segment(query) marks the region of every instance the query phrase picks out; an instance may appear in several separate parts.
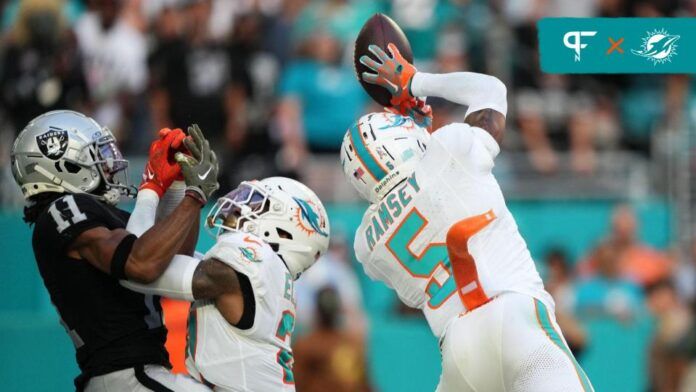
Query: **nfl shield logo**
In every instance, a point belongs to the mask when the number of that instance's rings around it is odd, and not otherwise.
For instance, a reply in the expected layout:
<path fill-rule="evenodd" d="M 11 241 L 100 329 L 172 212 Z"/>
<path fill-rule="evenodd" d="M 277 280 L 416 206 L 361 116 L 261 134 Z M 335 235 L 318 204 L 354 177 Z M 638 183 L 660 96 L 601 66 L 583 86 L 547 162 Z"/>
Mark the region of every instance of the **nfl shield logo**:
<path fill-rule="evenodd" d="M 62 157 L 67 149 L 68 139 L 67 131 L 61 129 L 50 127 L 48 131 L 35 137 L 40 150 L 45 157 L 56 160 Z"/>

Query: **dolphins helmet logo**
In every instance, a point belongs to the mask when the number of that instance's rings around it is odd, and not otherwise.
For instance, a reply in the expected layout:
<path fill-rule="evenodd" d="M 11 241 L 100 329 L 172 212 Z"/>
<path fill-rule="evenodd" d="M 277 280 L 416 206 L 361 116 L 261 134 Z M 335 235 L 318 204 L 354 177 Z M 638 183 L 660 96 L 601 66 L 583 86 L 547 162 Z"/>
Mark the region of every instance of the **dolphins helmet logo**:
<path fill-rule="evenodd" d="M 316 207 L 313 203 L 297 198 L 293 198 L 298 205 L 299 206 L 296 217 L 298 226 L 310 235 L 313 233 L 317 233 L 322 236 L 328 237 L 328 233 L 325 232 L 326 223 L 324 218 L 316 211 Z"/>
<path fill-rule="evenodd" d="M 415 123 L 413 121 L 410 117 L 404 116 L 397 114 L 391 114 L 385 113 L 383 114 L 390 123 L 380 127 L 377 129 L 382 130 L 397 127 L 402 127 L 408 129 L 412 129 L 415 127 Z"/>
<path fill-rule="evenodd" d="M 663 29 L 659 30 L 655 30 L 651 32 L 647 32 L 647 36 L 643 38 L 643 42 L 639 50 L 632 50 L 633 54 L 644 57 L 653 62 L 653 65 L 661 64 L 667 62 L 671 62 L 671 58 L 677 54 L 677 46 L 676 42 L 680 39 L 680 35 L 670 35 L 666 30 Z"/>
<path fill-rule="evenodd" d="M 239 249 L 243 257 L 249 261 L 254 262 L 261 262 L 261 260 L 258 256 L 256 250 L 252 247 L 240 247 Z"/>

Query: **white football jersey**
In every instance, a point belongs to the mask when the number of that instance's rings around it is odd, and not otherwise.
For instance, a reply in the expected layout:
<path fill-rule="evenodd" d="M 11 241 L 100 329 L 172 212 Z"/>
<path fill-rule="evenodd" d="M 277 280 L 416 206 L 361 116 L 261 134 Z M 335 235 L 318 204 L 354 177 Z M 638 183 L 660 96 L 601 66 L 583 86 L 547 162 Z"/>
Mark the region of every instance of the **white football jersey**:
<path fill-rule="evenodd" d="M 517 292 L 538 298 L 553 309 L 553 301 L 544 288 L 528 249 L 506 204 L 500 188 L 492 173 L 495 158 L 499 152 L 498 144 L 487 131 L 461 123 L 454 123 L 441 128 L 433 133 L 424 156 L 410 177 L 386 196 L 380 203 L 371 205 L 364 216 L 355 238 L 355 253 L 367 274 L 373 279 L 382 281 L 395 290 L 402 301 L 408 306 L 422 309 L 434 334 L 441 337 L 449 321 L 466 309 L 458 294 L 481 289 L 489 299 L 503 292 Z M 472 265 L 456 272 L 452 268 L 445 243 L 448 230 L 456 223 L 463 220 L 471 221 L 471 234 L 468 241 L 468 254 L 473 261 Z M 455 273 L 470 284 L 458 288 L 454 278 Z"/>
<path fill-rule="evenodd" d="M 244 331 L 228 323 L 217 309 L 212 301 L 197 301 L 192 304 L 189 322 L 189 339 L 187 347 L 187 367 L 190 373 L 204 382 L 212 384 L 220 391 L 295 391 L 292 371 L 293 359 L 290 343 L 295 321 L 294 281 L 283 262 L 270 246 L 254 235 L 243 233 L 227 233 L 218 237 L 216 244 L 205 254 L 204 259 L 215 258 L 229 265 L 238 272 L 248 277 L 254 294 L 255 314 L 252 327 Z"/>

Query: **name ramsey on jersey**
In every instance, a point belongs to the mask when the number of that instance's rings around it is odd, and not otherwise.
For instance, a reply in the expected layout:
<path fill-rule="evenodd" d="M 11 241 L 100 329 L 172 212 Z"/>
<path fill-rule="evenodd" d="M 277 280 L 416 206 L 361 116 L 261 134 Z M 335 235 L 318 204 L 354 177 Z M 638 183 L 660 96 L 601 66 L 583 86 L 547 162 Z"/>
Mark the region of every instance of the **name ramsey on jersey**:
<path fill-rule="evenodd" d="M 420 187 L 415 176 L 415 174 L 407 178 L 405 186 L 400 187 L 394 192 L 390 193 L 386 196 L 384 201 L 379 204 L 376 213 L 372 214 L 369 222 L 364 232 L 365 240 L 371 252 L 376 244 L 382 238 L 384 234 L 402 214 L 407 208 L 413 200 L 413 195 L 420 191 Z"/>
<path fill-rule="evenodd" d="M 434 334 L 440 338 L 451 319 L 466 310 L 457 293 L 458 288 L 455 281 L 445 242 L 448 230 L 456 223 L 466 219 L 472 219 L 484 223 L 468 241 L 468 248 L 475 265 L 476 281 L 490 298 L 507 291 L 523 293 L 539 299 L 553 309 L 553 302 L 545 290 L 526 245 L 506 204 L 498 183 L 492 173 L 493 162 L 499 151 L 499 146 L 486 131 L 463 123 L 454 123 L 439 129 L 432 134 L 427 150 L 411 176 L 388 194 L 380 203 L 371 205 L 365 214 L 356 235 L 355 251 L 367 274 L 373 279 L 380 280 L 395 290 L 402 301 L 408 306 L 422 309 Z"/>

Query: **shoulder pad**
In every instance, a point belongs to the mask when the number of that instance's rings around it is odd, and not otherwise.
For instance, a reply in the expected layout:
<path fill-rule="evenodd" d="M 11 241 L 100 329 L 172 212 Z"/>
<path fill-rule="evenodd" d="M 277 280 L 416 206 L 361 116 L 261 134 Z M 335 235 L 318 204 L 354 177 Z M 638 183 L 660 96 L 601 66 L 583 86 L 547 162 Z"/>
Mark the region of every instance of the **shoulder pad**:
<path fill-rule="evenodd" d="M 204 255 L 204 259 L 214 258 L 228 265 L 236 271 L 245 275 L 249 278 L 255 291 L 258 296 L 263 296 L 265 291 L 263 287 L 263 277 L 261 271 L 262 265 L 276 255 L 268 244 L 255 235 L 236 232 L 238 233 L 227 233 L 218 237 L 214 246 Z"/>

